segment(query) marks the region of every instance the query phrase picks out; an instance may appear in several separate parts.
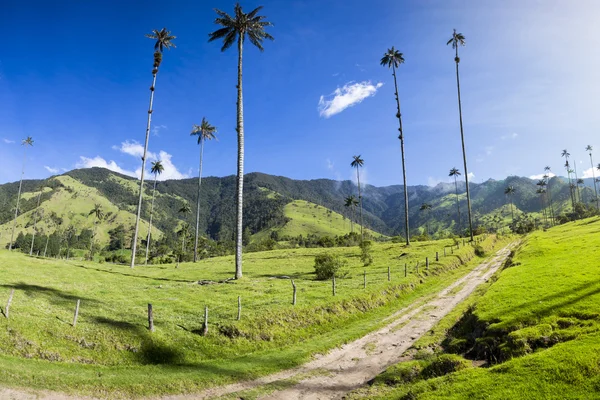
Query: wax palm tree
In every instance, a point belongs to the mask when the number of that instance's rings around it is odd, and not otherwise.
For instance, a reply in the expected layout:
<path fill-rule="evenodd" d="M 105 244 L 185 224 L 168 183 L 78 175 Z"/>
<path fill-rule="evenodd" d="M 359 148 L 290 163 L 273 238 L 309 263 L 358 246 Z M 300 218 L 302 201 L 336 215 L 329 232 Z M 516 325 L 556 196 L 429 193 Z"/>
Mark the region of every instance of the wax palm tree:
<path fill-rule="evenodd" d="M 209 140 L 216 139 L 215 135 L 217 131 L 215 126 L 210 125 L 208 121 L 203 117 L 201 125 L 193 125 L 191 136 L 198 136 L 197 140 L 200 147 L 199 176 L 198 185 L 197 208 L 195 236 L 194 251 L 194 262 L 197 262 L 198 252 L 199 220 L 200 222 L 200 192 L 201 186 L 203 153 L 204 141 Z"/>
<path fill-rule="evenodd" d="M 471 205 L 469 185 L 466 153 L 462 117 L 462 108 L 460 90 L 459 67 L 460 59 L 458 55 L 458 48 L 465 45 L 465 36 L 461 33 L 457 33 L 455 28 L 452 37 L 448 40 L 447 45 L 451 44 L 453 49 L 455 49 L 456 78 L 457 84 L 460 128 L 461 134 L 461 140 L 463 157 L 465 176 L 466 188 L 467 202 L 470 236 L 472 242 L 473 240 L 473 231 L 471 209 Z"/>
<path fill-rule="evenodd" d="M 580 187 L 580 185 L 584 185 L 585 182 L 584 181 L 582 178 L 576 178 L 576 186 L 578 194 L 579 200 L 579 202 L 583 202 L 583 200 L 581 196 Z"/>
<path fill-rule="evenodd" d="M 355 209 L 358 204 L 358 202 L 355 197 L 354 195 L 349 195 L 351 196 L 346 197 L 344 206 L 349 208 L 351 211 L 351 232 L 354 232 L 353 227 L 353 225 L 355 217 Z"/>
<path fill-rule="evenodd" d="M 554 224 L 555 216 L 555 214 L 553 206 L 553 200 L 552 200 L 550 184 L 551 178 L 549 175 L 550 171 L 551 173 L 551 169 L 548 165 L 544 169 L 545 172 L 544 179 L 546 179 L 548 183 L 547 184 L 547 189 L 548 199 L 550 203 L 551 217 L 553 225 Z"/>
<path fill-rule="evenodd" d="M 505 188 L 504 194 L 507 195 L 510 202 L 511 212 L 512 220 L 514 224 L 514 215 L 512 197 L 514 196 L 515 192 L 515 190 L 513 186 L 511 185 Z"/>
<path fill-rule="evenodd" d="M 89 215 L 93 215 L 97 218 L 96 219 L 93 224 L 93 230 L 90 247 L 90 261 L 93 257 L 93 247 L 95 239 L 96 232 L 96 228 L 99 221 L 103 219 L 104 215 L 104 213 L 100 204 L 96 203 L 93 209 L 87 214 Z"/>
<path fill-rule="evenodd" d="M 535 184 L 539 187 L 536 191 L 537 194 L 540 194 L 541 205 L 544 217 L 545 217 L 547 223 L 547 208 L 544 202 L 544 194 L 546 194 L 546 187 L 547 183 L 546 178 L 544 178 L 540 180 Z"/>
<path fill-rule="evenodd" d="M 594 188 L 595 194 L 595 200 L 597 208 L 600 212 L 600 207 L 597 188 L 595 175 L 594 168 L 593 159 L 592 154 L 593 148 L 591 145 L 587 145 L 585 149 L 589 154 L 591 167 L 592 171 Z"/>
<path fill-rule="evenodd" d="M 461 175 L 460 171 L 456 168 L 454 167 L 449 171 L 449 176 L 454 177 L 455 185 L 456 202 L 457 206 L 457 223 L 458 231 L 460 234 L 461 230 L 461 221 L 460 214 L 459 197 L 457 183 L 457 177 Z"/>
<path fill-rule="evenodd" d="M 396 73 L 396 69 L 405 61 L 402 54 L 392 46 L 392 48 L 387 50 L 380 61 L 380 65 L 392 68 L 392 74 L 394 78 L 395 92 L 395 97 L 397 105 L 397 110 L 396 117 L 398 118 L 399 126 L 399 138 L 401 146 L 402 169 L 404 190 L 405 226 L 406 244 L 410 245 L 409 226 L 409 221 L 408 208 L 409 210 L 408 198 L 405 161 L 404 144 L 404 140 L 400 104 Z"/>
<path fill-rule="evenodd" d="M 26 157 L 26 151 L 27 147 L 32 146 L 34 142 L 32 138 L 28 136 L 26 139 L 22 140 L 22 146 L 24 146 L 24 156 L 23 160 L 22 171 L 19 185 L 17 201 L 15 209 L 15 213 L 12 230 L 11 237 L 9 244 L 9 251 L 11 251 L 13 243 L 19 209 L 20 198 L 21 196 L 22 183 L 25 169 Z"/>
<path fill-rule="evenodd" d="M 135 262 L 139 224 L 141 213 L 143 194 L 145 169 L 146 165 L 146 160 L 151 124 L 151 118 L 153 110 L 153 103 L 156 80 L 159 67 L 162 61 L 162 54 L 164 49 L 176 48 L 172 42 L 176 37 L 170 34 L 172 33 L 164 28 L 161 30 L 153 30 L 152 34 L 147 34 L 146 37 L 151 39 L 156 40 L 154 47 L 154 60 L 152 72 L 153 78 L 152 84 L 150 88 L 150 97 L 144 148 L 142 159 L 142 164 L 140 176 L 140 184 L 139 195 L 132 247 L 132 254 L 130 267 L 134 269 Z"/>
<path fill-rule="evenodd" d="M 572 207 L 574 211 L 575 208 L 575 201 L 574 194 L 571 181 L 571 171 L 569 161 L 570 153 L 568 153 L 567 149 L 565 149 L 561 152 L 561 156 L 566 158 L 565 159 L 565 168 L 568 174 L 568 181 L 570 190 L 570 194 L 572 202 Z"/>
<path fill-rule="evenodd" d="M 426 221 L 426 233 L 428 237 L 429 235 L 429 218 L 432 207 L 432 205 L 427 203 L 423 203 L 420 207 L 420 211 L 423 211 L 426 215 L 427 220 Z"/>
<path fill-rule="evenodd" d="M 152 166 L 150 171 L 155 177 L 153 187 L 151 206 L 149 222 L 148 227 L 148 231 L 146 243 L 145 262 L 144 264 L 147 265 L 148 260 L 149 250 L 151 239 L 151 234 L 153 218 L 153 210 L 155 198 L 155 194 L 157 182 L 157 177 L 164 171 L 164 167 L 161 160 L 156 161 L 152 162 Z"/>
<path fill-rule="evenodd" d="M 263 7 L 259 7 L 248 13 L 244 13 L 240 3 L 236 3 L 233 17 L 220 10 L 214 9 L 218 16 L 215 20 L 216 24 L 223 27 L 209 34 L 209 42 L 214 40 L 223 39 L 221 51 L 225 51 L 237 41 L 238 55 L 237 94 L 237 124 L 236 128 L 238 139 L 237 182 L 237 189 L 236 198 L 237 202 L 236 233 L 236 264 L 235 279 L 242 278 L 242 268 L 243 226 L 242 222 L 243 212 L 243 180 L 244 158 L 244 139 L 243 106 L 242 73 L 243 45 L 246 38 L 262 52 L 264 50 L 263 43 L 264 39 L 273 40 L 272 36 L 265 31 L 266 27 L 272 26 L 272 23 L 265 21 L 265 17 L 257 14 Z"/>
<path fill-rule="evenodd" d="M 39 208 L 41 197 L 43 187 L 40 187 L 40 190 L 38 196 L 36 210 L 34 214 L 34 224 L 32 238 L 29 255 L 32 256 L 35 239 L 37 223 L 39 215 Z"/>
<path fill-rule="evenodd" d="M 576 189 L 578 201 L 581 202 L 582 202 L 581 194 L 578 181 L 579 180 L 577 172 L 576 163 L 577 165 L 576 160 L 573 164 L 573 172 L 575 176 L 574 181 L 576 185 Z"/>
<path fill-rule="evenodd" d="M 184 221 L 181 232 L 183 237 L 182 242 L 182 255 L 185 251 L 185 240 L 186 234 L 189 229 L 189 223 L 188 225 L 185 221 L 186 214 L 187 215 L 191 213 L 191 209 L 188 203 L 187 202 L 182 205 L 178 211 L 178 213 L 182 214 Z"/>
<path fill-rule="evenodd" d="M 351 167 L 356 168 L 357 177 L 358 195 L 358 199 L 360 210 L 360 217 L 361 239 L 361 243 L 363 240 L 363 215 L 362 198 L 360 184 L 360 179 L 359 168 L 364 166 L 364 161 L 359 154 L 358 156 L 354 155 L 351 163 Z"/>

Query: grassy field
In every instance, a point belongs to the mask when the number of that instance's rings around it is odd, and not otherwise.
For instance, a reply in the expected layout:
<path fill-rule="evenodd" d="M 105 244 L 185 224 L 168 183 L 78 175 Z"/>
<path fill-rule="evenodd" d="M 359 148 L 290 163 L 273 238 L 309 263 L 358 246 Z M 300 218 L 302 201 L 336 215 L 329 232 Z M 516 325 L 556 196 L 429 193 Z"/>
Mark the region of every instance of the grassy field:
<path fill-rule="evenodd" d="M 473 250 L 469 245 L 435 262 L 435 252 L 453 243 L 448 241 L 414 243 L 409 249 L 399 244 L 374 244 L 374 265 L 367 267 L 367 289 L 363 288 L 364 267 L 360 264 L 358 248 L 280 250 L 245 255 L 245 278 L 234 282 L 199 285 L 198 280 L 221 281 L 233 276 L 234 260 L 231 256 L 204 260 L 196 264 L 166 265 L 135 268 L 87 262 L 68 262 L 27 257 L 23 254 L 0 251 L 0 299 L 7 299 L 11 290 L 15 290 L 8 320 L 0 317 L 0 382 L 6 386 L 16 385 L 96 395 L 127 398 L 145 395 L 196 391 L 209 386 L 255 377 L 300 364 L 311 356 L 358 337 L 382 325 L 384 317 L 416 300 L 433 294 L 476 265 L 478 258 L 465 265 L 461 264 L 472 257 Z M 348 262 L 349 278 L 337 280 L 337 294 L 333 297 L 331 281 L 316 281 L 312 273 L 315 255 L 326 251 L 336 253 Z M 147 303 L 153 303 L 156 332 L 147 331 Z M 207 336 L 200 335 L 205 305 L 209 310 L 209 331 Z M 82 300 L 77 327 L 71 327 L 76 299 Z M 298 290 L 296 306 L 291 305 L 292 289 L 289 277 L 294 278 Z M 236 321 L 238 296 L 242 304 L 241 321 Z M 491 235 L 483 244 L 489 248 L 497 241 Z M 430 270 L 424 271 L 425 256 L 431 259 Z M 404 277 L 404 263 L 409 265 L 408 276 Z M 387 276 L 387 266 L 391 266 L 391 282 Z M 418 275 L 414 267 L 417 261 L 421 264 Z"/>
<path fill-rule="evenodd" d="M 600 251 L 600 219 L 596 217 L 556 227 L 545 232 L 537 232 L 528 236 L 508 266 L 501 272 L 496 282 L 487 286 L 479 298 L 470 299 L 462 306 L 463 316 L 455 312 L 445 318 L 429 337 L 416 344 L 423 349 L 443 340 L 443 347 L 446 351 L 465 354 L 468 358 L 481 360 L 487 368 L 474 368 L 470 362 L 457 355 L 422 355 L 421 359 L 395 366 L 380 376 L 372 387 L 355 393 L 351 398 L 396 399 L 501 399 L 518 398 L 539 399 L 583 399 L 600 398 L 600 281 L 598 274 Z M 446 362 L 446 369 L 433 375 L 431 366 L 442 364 L 440 357 Z M 453 358 L 452 364 L 442 357 Z"/>
<path fill-rule="evenodd" d="M 313 234 L 319 236 L 341 236 L 351 232 L 351 226 L 350 219 L 340 214 L 318 205 L 304 200 L 295 200 L 284 206 L 284 214 L 291 220 L 282 227 L 277 227 L 262 231 L 252 236 L 254 240 L 259 240 L 270 237 L 271 231 L 276 230 L 280 237 L 288 236 L 295 237 L 301 235 L 305 236 L 309 234 Z M 382 235 L 365 228 L 365 233 L 367 232 L 376 237 L 381 237 Z M 354 227 L 354 232 L 360 232 L 360 225 L 355 222 Z M 358 209 L 356 212 L 356 218 L 360 218 Z"/>

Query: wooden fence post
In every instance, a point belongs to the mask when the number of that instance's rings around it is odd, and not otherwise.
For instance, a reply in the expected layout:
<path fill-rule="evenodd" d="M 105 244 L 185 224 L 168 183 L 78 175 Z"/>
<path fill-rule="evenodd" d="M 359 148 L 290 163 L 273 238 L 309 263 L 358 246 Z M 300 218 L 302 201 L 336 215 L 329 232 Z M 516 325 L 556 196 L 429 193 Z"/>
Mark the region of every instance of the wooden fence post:
<path fill-rule="evenodd" d="M 429 268 L 429 260 L 427 256 L 426 258 L 426 270 L 430 269 Z"/>
<path fill-rule="evenodd" d="M 404 272 L 404 276 L 407 277 L 407 263 L 405 263 Z"/>
<path fill-rule="evenodd" d="M 416 272 L 418 275 L 419 269 L 418 271 L 419 263 L 417 260 L 416 265 Z"/>
<path fill-rule="evenodd" d="M 208 306 L 205 306 L 204 321 L 202 327 L 202 335 L 205 336 L 207 335 L 208 331 Z"/>
<path fill-rule="evenodd" d="M 388 270 L 387 272 L 388 278 L 388 282 L 391 281 L 391 275 L 390 266 L 388 266 Z"/>
<path fill-rule="evenodd" d="M 238 322 L 241 318 L 242 306 L 241 300 L 241 296 L 238 296 L 238 309 L 237 320 Z"/>
<path fill-rule="evenodd" d="M 439 260 L 439 254 L 436 250 L 436 262 L 440 261 Z"/>
<path fill-rule="evenodd" d="M 363 279 L 363 288 L 366 289 L 367 285 L 366 269 L 364 270 Z"/>
<path fill-rule="evenodd" d="M 155 328 L 154 329 L 153 313 L 153 309 L 152 304 L 148 303 L 148 321 L 149 327 L 147 328 L 151 331 L 149 332 L 154 332 Z"/>
<path fill-rule="evenodd" d="M 292 305 L 296 305 L 297 293 L 297 289 L 293 279 L 292 278 L 291 282 L 293 290 L 293 292 Z"/>
<path fill-rule="evenodd" d="M 9 311 L 11 303 L 13 298 L 14 292 L 16 290 L 12 289 L 9 296 L 5 310 L 4 314 L 7 319 L 9 318 Z"/>
<path fill-rule="evenodd" d="M 335 275 L 333 275 L 332 280 L 332 295 L 335 296 L 336 294 L 336 284 Z"/>
<path fill-rule="evenodd" d="M 80 304 L 80 299 L 78 299 L 76 303 L 76 307 L 75 309 L 73 323 L 73 327 L 75 327 L 77 323 L 78 316 Z"/>

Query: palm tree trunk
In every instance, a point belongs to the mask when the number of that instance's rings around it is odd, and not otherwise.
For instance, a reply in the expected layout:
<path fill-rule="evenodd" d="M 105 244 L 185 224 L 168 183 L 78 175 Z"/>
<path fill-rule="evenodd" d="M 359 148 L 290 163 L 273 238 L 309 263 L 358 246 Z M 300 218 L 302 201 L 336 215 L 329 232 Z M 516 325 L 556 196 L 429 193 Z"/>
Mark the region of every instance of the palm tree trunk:
<path fill-rule="evenodd" d="M 155 197 L 155 193 L 157 181 L 157 175 L 159 174 L 155 174 L 155 178 L 153 187 L 152 198 L 150 215 L 148 231 L 145 258 L 145 265 L 147 265 L 149 252 L 149 248 L 151 239 L 151 235 L 153 216 L 153 210 Z"/>
<path fill-rule="evenodd" d="M 574 167 L 575 177 L 576 187 L 578 202 L 582 202 L 580 189 L 578 181 L 578 176 L 576 166 L 576 160 L 574 163 Z"/>
<path fill-rule="evenodd" d="M 93 227 L 93 232 L 91 240 L 90 249 L 90 261 L 93 260 L 93 248 L 95 237 L 96 231 L 96 227 L 97 223 L 95 221 Z"/>
<path fill-rule="evenodd" d="M 198 241 L 199 231 L 200 209 L 200 199 L 201 187 L 202 169 L 203 149 L 204 141 L 201 136 L 200 158 L 199 171 L 198 190 L 197 205 L 196 228 L 195 233 L 194 256 L 194 262 L 197 262 L 198 254 Z"/>
<path fill-rule="evenodd" d="M 242 35 L 238 35 L 238 71 L 237 94 L 237 123 L 238 145 L 237 180 L 237 215 L 236 238 L 236 260 L 235 279 L 240 279 L 242 276 L 242 257 L 243 235 L 243 187 L 244 151 L 244 140 L 243 117 L 242 68 L 242 58 L 243 48 Z"/>
<path fill-rule="evenodd" d="M 357 173 L 357 177 L 358 195 L 359 199 L 360 215 L 360 220 L 361 240 L 361 244 L 364 239 L 363 232 L 363 214 L 362 201 L 362 197 L 360 187 L 359 166 L 357 165 L 356 169 Z"/>
<path fill-rule="evenodd" d="M 17 202 L 15 210 L 15 215 L 12 230 L 10 243 L 9 241 L 9 251 L 11 251 L 14 238 L 14 236 L 18 214 L 20 198 L 21 194 L 22 184 L 26 159 L 26 152 L 24 147 L 24 157 L 23 161 L 22 172 L 19 186 Z"/>
<path fill-rule="evenodd" d="M 571 175 L 570 177 L 570 172 L 566 171 L 568 172 L 568 177 L 569 189 L 572 202 L 572 210 L 575 211 L 575 201 L 574 194 L 572 186 Z"/>
<path fill-rule="evenodd" d="M 392 65 L 394 81 L 395 85 L 395 93 L 397 104 L 397 117 L 399 121 L 399 137 L 401 145 L 402 170 L 403 178 L 404 192 L 405 220 L 405 224 L 406 246 L 410 245 L 409 224 L 409 218 L 408 214 L 409 208 L 407 186 L 405 161 L 404 144 L 402 121 L 400 109 L 400 104 L 398 91 L 397 84 L 397 80 L 395 71 L 395 67 L 396 66 Z"/>
<path fill-rule="evenodd" d="M 595 193 L 595 197 L 597 209 L 598 210 L 600 211 L 600 207 L 599 202 L 597 188 L 595 177 L 594 166 L 591 152 L 589 153 L 590 157 L 591 167 L 592 167 L 593 181 Z"/>
<path fill-rule="evenodd" d="M 43 255 L 44 259 L 46 256 L 49 240 L 50 233 L 49 235 L 48 233 L 47 238 L 44 251 Z"/>
<path fill-rule="evenodd" d="M 455 59 L 456 67 L 457 91 L 458 96 L 459 116 L 461 136 L 461 141 L 465 174 L 466 190 L 467 199 L 468 215 L 470 238 L 472 242 L 474 238 L 473 235 L 472 216 L 470 194 L 468 176 L 467 162 L 465 145 L 464 138 L 464 134 L 462 116 L 462 108 L 460 90 L 459 69 L 458 46 L 456 46 L 456 55 Z"/>
<path fill-rule="evenodd" d="M 132 254 L 130 267 L 134 269 L 137 246 L 137 242 L 142 203 L 143 195 L 144 176 L 150 129 L 151 125 L 151 120 L 155 85 L 158 70 L 153 70 L 153 81 L 150 90 L 151 92 L 149 106 L 145 138 L 144 151 L 142 159 L 142 164 L 140 180 L 140 186 L 138 203 L 134 235 L 132 245 Z"/>
<path fill-rule="evenodd" d="M 42 191 L 40 189 L 40 192 L 38 196 L 38 199 L 36 208 L 36 212 L 34 215 L 34 227 L 32 236 L 32 240 L 30 249 L 29 256 L 32 256 L 33 249 L 34 245 L 36 230 L 37 223 L 37 219 L 39 215 L 39 208 Z"/>
<path fill-rule="evenodd" d="M 457 186 L 457 180 L 456 175 L 454 176 L 455 182 L 455 190 L 456 196 L 457 210 L 458 218 L 457 222 L 458 226 L 458 232 L 460 236 L 461 228 L 460 208 L 459 202 L 459 198 Z"/>
<path fill-rule="evenodd" d="M 512 199 L 511 195 L 509 195 L 510 204 L 511 214 L 512 221 L 514 224 L 514 211 Z"/>
<path fill-rule="evenodd" d="M 551 195 L 551 191 L 550 184 L 551 177 L 548 178 L 547 191 L 548 198 L 550 205 L 550 210 L 551 222 L 553 226 L 555 222 L 555 216 L 553 207 L 553 203 Z"/>

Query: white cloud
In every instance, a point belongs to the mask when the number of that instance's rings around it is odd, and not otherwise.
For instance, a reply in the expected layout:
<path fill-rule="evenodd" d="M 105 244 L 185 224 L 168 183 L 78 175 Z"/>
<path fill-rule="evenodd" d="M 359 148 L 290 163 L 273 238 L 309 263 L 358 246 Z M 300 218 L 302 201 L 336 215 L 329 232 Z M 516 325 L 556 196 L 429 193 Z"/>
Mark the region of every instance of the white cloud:
<path fill-rule="evenodd" d="M 158 180 L 179 179 L 189 178 L 191 175 L 191 168 L 187 174 L 179 171 L 175 166 L 172 161 L 172 155 L 163 151 L 159 151 L 159 158 L 163 164 L 164 170 L 162 174 L 158 176 Z M 139 178 L 140 174 L 141 168 L 136 169 L 136 174 Z M 149 172 L 146 173 L 149 174 Z"/>
<path fill-rule="evenodd" d="M 163 129 L 168 129 L 166 125 L 155 125 L 152 130 L 152 135 L 155 136 L 159 136 L 159 132 Z"/>
<path fill-rule="evenodd" d="M 588 169 L 583 171 L 583 176 L 580 178 L 587 179 L 585 178 L 590 178 L 599 177 L 600 175 L 600 171 L 595 170 L 592 168 L 588 168 Z"/>
<path fill-rule="evenodd" d="M 554 173 L 550 172 L 546 173 L 545 173 L 534 175 L 529 176 L 529 179 L 535 180 L 539 180 L 544 178 L 544 175 L 549 175 L 547 176 L 552 177 L 556 176 Z"/>
<path fill-rule="evenodd" d="M 113 149 L 121 152 L 127 154 L 141 158 L 143 155 L 144 149 L 143 145 L 134 140 L 132 141 L 127 140 L 124 142 L 122 142 L 120 146 L 112 146 Z M 147 159 L 156 159 L 156 155 L 154 153 L 147 151 Z"/>
<path fill-rule="evenodd" d="M 364 191 L 365 188 L 368 183 L 368 177 L 367 168 L 362 166 L 359 170 L 360 177 L 361 191 Z M 354 167 L 350 177 L 352 181 L 356 186 L 357 184 L 357 179 L 356 170 Z"/>
<path fill-rule="evenodd" d="M 349 82 L 341 88 L 337 88 L 331 95 L 327 96 L 329 99 L 322 95 L 319 100 L 318 107 L 319 114 L 321 117 L 328 118 L 343 111 L 345 109 L 361 102 L 368 97 L 374 96 L 379 88 L 384 84 L 378 82 L 375 86 L 369 81 L 364 81 L 359 83 Z"/>
<path fill-rule="evenodd" d="M 130 171 L 126 170 L 118 166 L 115 161 L 111 160 L 107 162 L 106 160 L 99 156 L 91 158 L 80 156 L 80 161 L 76 164 L 76 168 L 86 168 L 99 167 L 104 168 L 126 175 L 135 177 L 137 173 Z"/>
<path fill-rule="evenodd" d="M 429 177 L 428 176 L 427 186 L 434 187 L 437 185 L 442 182 L 442 180 L 437 178 Z"/>
<path fill-rule="evenodd" d="M 473 172 L 469 172 L 468 175 L 468 179 L 472 182 L 474 181 L 475 175 Z"/>
<path fill-rule="evenodd" d="M 12 144 L 16 142 L 14 140 L 10 140 L 5 138 L 3 138 L 3 141 L 8 144 Z"/>
<path fill-rule="evenodd" d="M 44 166 L 44 168 L 48 171 L 53 174 L 55 174 L 59 172 L 59 169 L 57 168 L 53 168 L 48 166 Z"/>
<path fill-rule="evenodd" d="M 513 133 L 501 136 L 501 140 L 514 139 L 516 139 L 518 136 L 518 134 L 514 132 Z"/>

